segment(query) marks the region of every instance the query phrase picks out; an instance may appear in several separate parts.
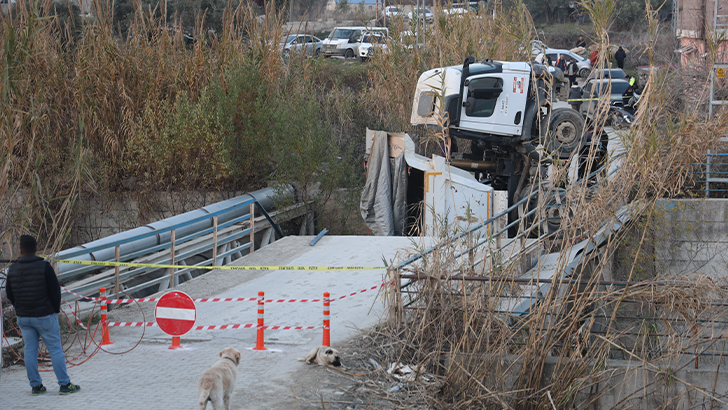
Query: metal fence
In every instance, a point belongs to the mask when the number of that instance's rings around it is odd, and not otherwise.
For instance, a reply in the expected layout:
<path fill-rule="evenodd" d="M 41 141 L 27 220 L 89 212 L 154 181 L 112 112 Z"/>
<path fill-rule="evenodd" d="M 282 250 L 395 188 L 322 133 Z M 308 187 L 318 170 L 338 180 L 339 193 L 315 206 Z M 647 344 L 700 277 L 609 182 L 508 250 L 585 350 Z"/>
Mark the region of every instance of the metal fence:
<path fill-rule="evenodd" d="M 189 280 L 202 271 L 196 271 L 203 266 L 223 266 L 255 250 L 271 243 L 283 235 L 277 223 L 300 217 L 307 218 L 307 207 L 303 204 L 298 204 L 270 214 L 253 198 L 237 204 L 181 223 L 176 223 L 148 232 L 96 246 L 71 252 L 65 251 L 54 256 L 52 260 L 89 260 L 88 256 L 103 251 L 114 256 L 104 261 L 157 265 L 161 264 L 178 265 L 189 265 L 188 268 L 167 268 L 131 266 L 118 266 L 103 268 L 92 265 L 72 265 L 74 269 L 66 269 L 59 277 L 60 281 L 73 280 L 65 285 L 72 293 L 64 292 L 62 296 L 65 301 L 78 300 L 77 294 L 88 296 L 95 295 L 101 287 L 112 288 L 117 295 L 122 291 L 131 295 L 147 294 L 173 287 L 184 281 Z M 121 247 L 146 238 L 154 238 L 160 244 L 125 253 L 120 252 Z M 239 208 L 248 208 L 249 212 L 218 224 L 218 218 Z M 183 237 L 175 235 L 179 230 L 203 223 L 209 227 L 188 231 Z"/>

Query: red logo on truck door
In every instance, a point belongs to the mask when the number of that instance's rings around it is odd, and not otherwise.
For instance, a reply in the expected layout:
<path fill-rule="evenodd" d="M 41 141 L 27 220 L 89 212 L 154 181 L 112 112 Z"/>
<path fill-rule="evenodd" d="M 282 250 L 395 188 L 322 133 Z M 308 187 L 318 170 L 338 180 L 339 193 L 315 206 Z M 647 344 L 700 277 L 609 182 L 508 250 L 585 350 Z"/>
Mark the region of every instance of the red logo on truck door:
<path fill-rule="evenodd" d="M 514 77 L 513 84 L 513 93 L 516 93 L 517 88 L 518 84 L 517 77 Z"/>
<path fill-rule="evenodd" d="M 525 78 L 521 78 L 519 82 L 518 80 L 518 87 L 520 91 L 521 94 L 523 94 L 524 90 L 524 84 Z M 515 93 L 515 90 L 514 91 Z"/>

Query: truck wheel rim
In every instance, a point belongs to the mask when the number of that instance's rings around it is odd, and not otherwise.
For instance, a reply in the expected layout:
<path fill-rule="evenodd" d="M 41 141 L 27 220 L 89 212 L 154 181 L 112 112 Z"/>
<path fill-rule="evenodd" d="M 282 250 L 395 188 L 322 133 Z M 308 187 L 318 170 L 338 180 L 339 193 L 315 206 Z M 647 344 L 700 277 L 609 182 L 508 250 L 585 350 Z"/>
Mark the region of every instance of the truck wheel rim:
<path fill-rule="evenodd" d="M 576 128 L 571 122 L 565 122 L 558 125 L 555 131 L 555 137 L 560 143 L 565 144 L 572 142 L 576 137 Z"/>

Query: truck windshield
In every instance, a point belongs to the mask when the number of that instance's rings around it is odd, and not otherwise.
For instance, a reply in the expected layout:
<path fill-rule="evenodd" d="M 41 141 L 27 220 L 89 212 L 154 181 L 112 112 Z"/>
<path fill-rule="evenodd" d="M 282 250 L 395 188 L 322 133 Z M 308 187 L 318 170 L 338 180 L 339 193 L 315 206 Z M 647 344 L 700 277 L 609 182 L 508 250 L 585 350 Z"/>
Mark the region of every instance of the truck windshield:
<path fill-rule="evenodd" d="M 335 29 L 328 38 L 335 39 L 348 39 L 352 38 L 357 30 L 349 29 Z"/>

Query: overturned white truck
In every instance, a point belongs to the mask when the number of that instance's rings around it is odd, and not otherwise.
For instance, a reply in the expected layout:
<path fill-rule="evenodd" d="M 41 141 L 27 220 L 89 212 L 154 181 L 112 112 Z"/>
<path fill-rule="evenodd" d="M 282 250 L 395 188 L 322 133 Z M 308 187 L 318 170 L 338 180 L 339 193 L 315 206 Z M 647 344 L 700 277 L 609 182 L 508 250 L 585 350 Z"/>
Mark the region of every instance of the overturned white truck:
<path fill-rule="evenodd" d="M 474 214 L 481 222 L 502 211 L 547 184 L 546 166 L 554 159 L 564 159 L 579 151 L 585 142 L 584 120 L 578 112 L 569 108 L 553 108 L 557 88 L 565 84 L 560 70 L 528 62 L 477 61 L 469 56 L 462 65 L 435 69 L 424 72 L 418 79 L 411 117 L 411 125 L 440 129 L 443 136 L 456 137 L 470 141 L 469 149 L 464 147 L 448 156 L 428 158 L 415 154 L 414 145 L 407 135 L 389 134 L 387 143 L 377 144 L 387 133 L 368 132 L 367 145 L 369 164 L 366 186 L 362 196 L 361 214 L 374 233 L 379 235 L 422 234 L 439 221 L 472 223 Z M 539 202 L 533 195 L 524 207 L 509 214 L 509 221 L 514 221 Z M 558 228 L 558 207 L 541 228 L 552 231 Z M 549 185 L 547 200 L 558 202 L 563 195 L 562 190 Z M 393 139 L 404 145 L 401 150 L 388 148 L 397 144 Z M 392 162 L 382 160 L 394 156 Z"/>

